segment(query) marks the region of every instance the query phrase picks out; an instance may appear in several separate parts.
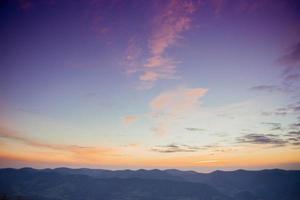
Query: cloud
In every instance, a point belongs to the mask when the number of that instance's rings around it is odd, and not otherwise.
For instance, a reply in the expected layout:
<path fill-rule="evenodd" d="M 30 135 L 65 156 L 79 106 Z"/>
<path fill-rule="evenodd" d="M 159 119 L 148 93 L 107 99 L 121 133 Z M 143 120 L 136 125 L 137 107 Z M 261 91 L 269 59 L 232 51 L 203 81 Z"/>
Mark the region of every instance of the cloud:
<path fill-rule="evenodd" d="M 262 110 L 261 115 L 265 116 L 269 116 L 273 114 L 271 111 L 263 111 Z"/>
<path fill-rule="evenodd" d="M 283 88 L 280 87 L 275 85 L 257 85 L 259 86 L 255 86 L 249 89 L 256 91 L 260 91 L 275 92 L 282 92 L 284 91 Z"/>
<path fill-rule="evenodd" d="M 184 128 L 187 130 L 193 132 L 200 132 L 205 131 L 205 129 L 199 128 L 187 127 L 189 128 Z"/>
<path fill-rule="evenodd" d="M 181 37 L 181 33 L 189 29 L 191 24 L 191 14 L 195 12 L 197 8 L 197 4 L 191 1 L 187 1 L 171 0 L 165 7 L 161 13 L 154 18 L 152 35 L 149 41 L 149 47 L 151 56 L 147 60 L 146 64 L 144 66 L 150 70 L 151 70 L 153 77 L 155 73 L 155 79 L 145 81 L 155 81 L 159 79 L 169 79 L 175 77 L 176 69 L 177 62 L 170 58 L 166 57 L 166 50 L 172 46 L 177 43 L 178 39 Z M 139 77 L 145 76 L 145 73 L 150 73 L 148 71 L 143 74 Z"/>
<path fill-rule="evenodd" d="M 300 66 L 300 42 L 297 43 L 289 49 L 288 50 L 286 54 L 282 56 L 279 60 L 279 62 L 286 66 L 292 67 L 290 66 L 296 66 L 298 69 Z"/>
<path fill-rule="evenodd" d="M 300 136 L 300 130 L 296 131 L 291 131 L 287 134 L 292 135 Z"/>
<path fill-rule="evenodd" d="M 187 152 L 196 152 L 202 149 L 203 149 L 203 147 L 193 146 L 181 144 L 168 144 L 170 145 L 166 145 L 156 146 L 151 149 L 153 151 L 161 153 L 170 153 Z"/>
<path fill-rule="evenodd" d="M 288 142 L 280 138 L 279 137 L 278 135 L 270 134 L 248 134 L 237 138 L 237 142 L 240 143 L 258 144 L 264 144 L 278 146 L 282 146 L 286 144 Z"/>
<path fill-rule="evenodd" d="M 281 123 L 267 122 L 263 122 L 260 124 L 271 126 L 271 130 L 270 128 L 271 131 L 282 130 L 282 128 Z"/>
<path fill-rule="evenodd" d="M 232 104 L 219 106 L 213 108 L 205 105 L 202 105 L 203 97 L 207 94 L 208 90 L 204 88 L 181 88 L 183 87 L 172 90 L 163 92 L 153 98 L 149 104 L 151 109 L 148 116 L 150 117 L 153 129 L 157 135 L 170 137 L 171 135 L 177 135 L 182 134 L 183 129 L 187 127 L 205 128 L 207 133 L 209 133 L 210 137 L 215 137 L 219 138 L 221 133 L 226 134 L 252 126 L 255 123 L 259 123 L 261 122 L 257 114 L 258 110 L 261 110 L 260 105 L 253 101 L 240 102 Z"/>
<path fill-rule="evenodd" d="M 300 128 L 300 123 L 292 123 L 294 124 L 290 124 L 290 128 L 293 129 L 295 129 Z"/>
<path fill-rule="evenodd" d="M 157 57 L 153 57 L 147 60 L 149 62 L 144 65 L 145 67 L 142 74 L 140 74 L 139 79 L 139 80 L 143 82 L 141 84 L 150 83 L 151 83 L 151 86 L 155 86 L 154 85 L 157 80 L 166 79 L 178 79 L 179 77 L 176 73 L 176 65 L 180 62 L 167 58 Z"/>
<path fill-rule="evenodd" d="M 286 105 L 288 106 L 282 107 L 277 109 L 275 113 L 276 114 L 281 113 L 279 112 L 286 114 L 300 114 L 300 101 L 296 102 Z"/>
<path fill-rule="evenodd" d="M 0 127 L 0 138 L 3 138 L 15 141 L 16 142 L 20 142 L 32 147 L 35 147 L 41 149 L 48 149 L 57 151 L 61 151 L 67 153 L 71 153 L 75 156 L 82 159 L 94 159 L 101 158 L 101 156 L 106 155 L 111 155 L 116 152 L 112 149 L 95 147 L 91 147 L 75 145 L 54 144 L 41 141 L 21 134 L 15 131 L 10 130 L 3 127 Z"/>
<path fill-rule="evenodd" d="M 282 116 L 286 115 L 290 113 L 290 110 L 287 108 L 279 108 L 275 110 L 274 114 L 277 115 Z"/>
<path fill-rule="evenodd" d="M 299 80 L 300 80 L 300 74 L 290 74 L 285 77 L 285 81 L 292 82 Z"/>
<path fill-rule="evenodd" d="M 123 64 L 127 67 L 126 72 L 129 74 L 135 73 L 139 71 L 139 68 L 141 64 L 139 59 L 140 59 L 142 52 L 141 46 L 140 48 L 136 37 L 133 37 L 129 40 L 128 45 L 128 46 L 125 53 L 124 63 Z"/>
<path fill-rule="evenodd" d="M 283 56 L 278 59 L 280 64 L 283 65 L 284 69 L 283 73 L 284 85 L 292 90 L 293 90 L 294 93 L 299 95 L 299 90 L 300 90 L 299 86 L 300 76 L 300 42 L 298 42 L 290 48 L 287 51 Z"/>
<path fill-rule="evenodd" d="M 150 106 L 153 112 L 158 113 L 166 113 L 177 114 L 187 112 L 187 111 L 192 109 L 199 105 L 199 101 L 201 97 L 202 97 L 206 94 L 207 90 L 208 89 L 200 88 L 178 88 L 178 89 L 165 92 L 161 93 L 150 102 Z"/>
<path fill-rule="evenodd" d="M 149 89 L 153 87 L 158 80 L 171 79 L 176 79 L 180 77 L 177 73 L 177 66 L 180 62 L 173 58 L 167 55 L 167 50 L 172 47 L 175 46 L 182 37 L 182 33 L 190 29 L 193 13 L 199 8 L 199 2 L 188 0 L 169 0 L 160 2 L 160 7 L 151 20 L 151 30 L 149 36 L 147 36 L 148 45 L 143 53 L 140 48 L 137 48 L 138 44 L 137 40 L 134 42 L 130 40 L 129 45 L 126 51 L 125 65 L 127 63 L 128 71 L 131 73 L 138 73 L 139 85 L 138 89 Z M 141 54 L 145 55 L 142 59 Z M 129 57 L 128 55 L 134 55 Z"/>
<path fill-rule="evenodd" d="M 155 72 L 151 71 L 146 71 L 145 73 L 140 76 L 140 80 L 145 81 L 155 81 L 159 78 L 159 74 Z"/>
<path fill-rule="evenodd" d="M 227 150 L 221 149 L 216 149 L 220 146 L 216 145 L 212 145 L 196 146 L 192 145 L 182 144 L 170 143 L 172 144 L 164 145 L 158 145 L 152 148 L 151 147 L 151 151 L 162 153 L 170 153 L 187 152 L 197 152 L 202 150 L 206 150 L 210 149 L 216 152 L 218 151 L 222 151 L 223 152 Z"/>
<path fill-rule="evenodd" d="M 183 31 L 190 28 L 191 21 L 190 14 L 196 12 L 197 6 L 194 2 L 190 1 L 171 0 L 165 7 L 161 13 L 154 18 L 154 23 L 152 36 L 149 42 L 149 46 L 152 56 L 156 57 L 160 57 L 165 53 L 166 49 L 175 44 L 178 39 Z"/>
<path fill-rule="evenodd" d="M 270 115 L 276 115 L 280 116 L 291 115 L 299 115 L 300 113 L 300 101 L 296 102 L 295 102 L 282 107 L 280 107 L 274 110 L 275 111 L 262 112 L 262 114 L 267 116 Z"/>
<path fill-rule="evenodd" d="M 163 92 L 151 100 L 150 105 L 151 110 L 150 115 L 152 118 L 156 120 L 156 126 L 152 129 L 156 134 L 160 136 L 164 136 L 168 134 L 170 130 L 170 126 L 171 128 L 177 119 L 184 116 L 193 110 L 198 109 L 200 104 L 200 100 L 206 93 L 208 89 L 200 88 L 185 88 L 181 87 L 174 90 Z"/>
<path fill-rule="evenodd" d="M 291 127 L 295 129 L 296 130 L 290 131 L 285 135 L 289 137 L 288 139 L 290 143 L 291 144 L 295 146 L 300 146 L 300 130 L 297 125 L 295 126 Z"/>
<path fill-rule="evenodd" d="M 125 125 L 129 125 L 135 122 L 138 118 L 138 116 L 132 115 L 128 115 L 123 118 L 123 122 Z"/>

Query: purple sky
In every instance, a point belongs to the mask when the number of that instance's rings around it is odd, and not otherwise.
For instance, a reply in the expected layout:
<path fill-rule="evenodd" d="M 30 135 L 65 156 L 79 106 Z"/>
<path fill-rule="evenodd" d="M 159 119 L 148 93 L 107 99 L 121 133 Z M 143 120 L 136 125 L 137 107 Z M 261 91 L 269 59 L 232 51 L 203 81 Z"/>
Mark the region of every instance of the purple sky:
<path fill-rule="evenodd" d="M 201 170 L 245 168 L 267 168 L 274 167 L 300 169 L 300 24 L 299 3 L 295 0 L 162 0 L 149 1 L 127 0 L 74 0 L 2 0 L 0 4 L 0 162 L 2 167 L 19 166 L 49 167 L 66 165 L 76 167 L 81 166 L 111 168 L 165 168 L 172 167 Z"/>

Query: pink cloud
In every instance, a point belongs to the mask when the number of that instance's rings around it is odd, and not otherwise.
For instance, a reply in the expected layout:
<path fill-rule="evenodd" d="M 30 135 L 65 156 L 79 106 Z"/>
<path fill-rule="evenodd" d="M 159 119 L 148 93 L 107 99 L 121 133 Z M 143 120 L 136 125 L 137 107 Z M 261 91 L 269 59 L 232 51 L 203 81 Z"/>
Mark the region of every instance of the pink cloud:
<path fill-rule="evenodd" d="M 165 53 L 166 49 L 172 45 L 174 45 L 178 38 L 179 38 L 179 34 L 183 31 L 188 29 L 190 26 L 191 19 L 189 17 L 183 16 L 177 16 L 177 14 L 168 16 L 165 16 L 161 19 L 162 23 L 157 25 L 155 28 L 154 32 L 153 37 L 150 41 L 149 45 L 153 56 L 160 56 Z M 176 11 L 168 11 L 171 13 L 176 13 Z"/>
<path fill-rule="evenodd" d="M 156 126 L 152 129 L 158 136 L 164 136 L 168 134 L 171 126 L 175 123 L 174 121 L 176 118 L 181 117 L 189 113 L 193 110 L 198 109 L 200 104 L 200 100 L 206 93 L 208 89 L 200 88 L 179 88 L 177 89 L 161 93 L 150 102 L 151 116 L 157 119 Z"/>
<path fill-rule="evenodd" d="M 134 37 L 133 37 L 129 40 L 128 45 L 128 46 L 126 50 L 124 61 L 125 66 L 127 67 L 126 72 L 129 74 L 135 73 L 139 71 L 140 63 L 140 59 L 142 52 L 142 50 L 138 45 L 137 39 Z"/>
<path fill-rule="evenodd" d="M 162 10 L 157 15 L 153 17 L 151 30 L 148 40 L 148 53 L 144 53 L 144 55 L 149 55 L 141 61 L 141 57 L 131 56 L 129 60 L 125 58 L 130 73 L 134 73 L 139 72 L 140 88 L 144 89 L 148 89 L 154 86 L 157 80 L 172 79 L 180 77 L 177 73 L 176 69 L 179 62 L 167 55 L 167 49 L 177 44 L 179 39 L 182 38 L 182 33 L 191 28 L 192 14 L 199 8 L 199 3 L 194 1 L 186 0 L 170 0 L 162 5 Z M 129 46 L 126 54 L 132 55 L 136 55 L 136 50 L 131 42 L 129 42 Z M 139 49 L 139 53 L 141 53 L 141 49 Z M 139 62 L 139 64 L 135 63 Z"/>
<path fill-rule="evenodd" d="M 154 56 L 149 58 L 147 61 L 147 63 L 143 66 L 150 68 L 154 68 L 162 66 L 171 65 L 173 65 L 173 61 L 170 59 L 165 58 L 160 56 L 159 54 L 158 56 Z"/>
<path fill-rule="evenodd" d="M 154 83 L 154 82 L 160 79 L 175 79 L 180 77 L 177 75 L 176 74 L 176 65 L 180 62 L 174 62 L 176 61 L 170 59 L 157 56 L 158 57 L 153 57 L 149 58 L 147 64 L 145 65 L 146 69 L 145 70 L 139 77 L 140 80 L 148 83 L 149 85 L 151 81 L 153 87 Z"/>
<path fill-rule="evenodd" d="M 180 35 L 184 30 L 188 30 L 190 28 L 191 20 L 191 14 L 196 11 L 197 7 L 196 3 L 189 1 L 171 0 L 160 15 L 156 16 L 154 20 L 153 31 L 152 36 L 149 42 L 149 47 L 153 58 L 157 56 L 160 57 L 165 53 L 166 49 L 175 44 L 180 36 Z"/>
<path fill-rule="evenodd" d="M 159 79 L 167 79 L 174 78 L 176 73 L 176 67 L 178 63 L 172 59 L 166 57 L 166 50 L 177 43 L 178 40 L 181 36 L 182 32 L 189 29 L 191 24 L 191 15 L 197 8 L 196 4 L 190 1 L 186 1 L 172 0 L 165 8 L 161 14 L 155 17 L 154 22 L 152 35 L 149 41 L 150 56 L 144 66 L 144 67 L 148 68 L 152 68 L 149 70 L 156 70 L 155 74 L 159 74 L 161 75 L 149 81 L 155 81 Z"/>
<path fill-rule="evenodd" d="M 145 81 L 155 81 L 159 78 L 159 74 L 155 72 L 151 71 L 146 71 L 145 73 L 140 76 L 140 80 Z"/>
<path fill-rule="evenodd" d="M 125 125 L 129 125 L 135 122 L 138 118 L 138 116 L 132 115 L 127 115 L 129 116 L 126 116 L 123 118 L 123 122 Z"/>
<path fill-rule="evenodd" d="M 162 93 L 156 97 L 150 102 L 150 106 L 153 111 L 156 112 L 162 112 L 166 113 L 177 114 L 180 112 L 185 112 L 193 108 L 199 104 L 199 102 L 200 98 L 206 94 L 207 90 L 208 89 L 200 88 L 180 88 L 175 90 Z"/>

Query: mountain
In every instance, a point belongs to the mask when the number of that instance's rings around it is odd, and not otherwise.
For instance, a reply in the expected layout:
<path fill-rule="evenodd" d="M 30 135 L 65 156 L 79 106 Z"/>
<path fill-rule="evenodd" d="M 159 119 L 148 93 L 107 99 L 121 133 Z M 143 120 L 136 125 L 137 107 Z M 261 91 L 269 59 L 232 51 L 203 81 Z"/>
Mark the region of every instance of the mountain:
<path fill-rule="evenodd" d="M 113 170 L 94 169 L 82 168 L 78 169 L 62 168 L 57 168 L 53 171 L 63 174 L 77 174 L 86 175 L 97 178 L 134 178 L 153 179 L 174 180 L 185 180 L 185 179 L 179 176 L 174 175 L 161 170 L 156 169 L 152 170 L 146 170 L 142 169 L 136 170 L 119 170 L 111 171 Z"/>
<path fill-rule="evenodd" d="M 129 178 L 95 178 L 90 176 L 77 174 L 63 174 L 50 170 L 42 171 L 44 170 L 23 169 L 19 170 L 9 169 L 0 170 L 0 193 L 4 193 L 15 196 L 20 195 L 27 199 L 40 200 L 45 199 L 49 200 L 70 199 L 75 200 L 92 199 L 119 200 L 151 200 L 155 199 L 160 200 L 175 200 L 179 199 L 194 200 L 198 199 L 205 200 L 230 200 L 231 198 L 225 196 L 212 187 L 205 184 L 157 179 Z"/>
<path fill-rule="evenodd" d="M 300 171 L 271 170 L 251 171 L 240 170 L 227 172 L 225 171 L 217 171 L 210 173 L 199 173 L 192 171 L 182 171 L 173 169 L 165 170 L 116 170 L 116 171 L 97 169 L 89 169 L 85 168 L 79 169 L 62 168 L 50 169 L 43 169 L 39 170 L 30 168 L 12 169 L 0 169 L 0 199 L 5 194 L 11 199 L 16 199 L 17 196 L 30 200 L 81 200 L 85 199 L 94 200 L 98 199 L 109 200 L 300 200 Z"/>
<path fill-rule="evenodd" d="M 268 200 L 281 199 L 300 199 L 300 171 L 290 171 L 275 169 L 270 170 L 252 171 L 241 170 L 231 171 L 217 171 L 210 173 L 206 174 L 200 173 L 188 173 L 177 175 L 183 178 L 187 181 L 194 182 L 200 182 L 205 183 L 214 187 L 225 194 L 230 196 L 234 196 L 238 195 L 240 200 L 240 196 L 256 196 L 257 198 L 262 197 L 260 198 Z"/>

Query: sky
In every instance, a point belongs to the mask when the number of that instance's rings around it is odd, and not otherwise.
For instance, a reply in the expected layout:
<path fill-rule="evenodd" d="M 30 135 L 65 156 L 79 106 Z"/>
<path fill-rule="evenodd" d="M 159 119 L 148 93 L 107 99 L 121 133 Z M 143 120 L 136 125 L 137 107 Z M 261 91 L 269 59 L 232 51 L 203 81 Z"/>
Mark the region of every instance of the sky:
<path fill-rule="evenodd" d="M 0 0 L 0 167 L 19 167 L 51 168 L 64 166 L 77 168 L 82 167 L 114 169 L 133 169 L 174 168 L 200 171 L 277 168 L 300 170 L 300 4 L 295 0 L 124 0 Z"/>

